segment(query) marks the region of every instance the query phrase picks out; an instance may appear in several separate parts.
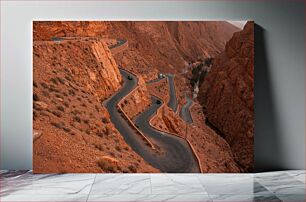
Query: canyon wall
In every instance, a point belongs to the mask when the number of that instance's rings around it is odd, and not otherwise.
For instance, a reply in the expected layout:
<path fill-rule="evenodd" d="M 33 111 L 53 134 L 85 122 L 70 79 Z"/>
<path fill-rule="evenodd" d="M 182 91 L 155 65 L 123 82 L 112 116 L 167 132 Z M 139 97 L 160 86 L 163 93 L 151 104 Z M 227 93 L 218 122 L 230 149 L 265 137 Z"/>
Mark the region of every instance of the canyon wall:
<path fill-rule="evenodd" d="M 216 58 L 210 72 L 207 75 L 200 89 L 199 97 L 198 98 L 202 105 L 206 116 L 206 120 L 208 124 L 219 131 L 220 135 L 224 137 L 232 149 L 236 161 L 245 172 L 253 172 L 253 161 L 254 117 L 254 22 L 248 22 L 242 31 L 235 33 L 226 46 L 225 51 Z"/>
<path fill-rule="evenodd" d="M 157 71 L 174 73 L 182 70 L 185 66 L 187 62 L 193 61 L 199 58 L 214 57 L 224 50 L 224 45 L 231 37 L 233 33 L 240 29 L 225 21 L 206 21 L 202 22 L 192 21 L 176 22 L 158 21 L 154 22 L 150 21 L 126 22 L 109 22 L 105 21 L 75 22 L 64 21 L 62 22 L 34 22 L 34 40 L 50 40 L 54 37 L 73 36 L 94 36 L 108 38 L 124 39 L 128 41 L 129 46 L 128 50 L 116 54 L 116 60 L 119 65 L 123 66 L 136 73 L 141 74 L 146 81 L 156 77 Z"/>

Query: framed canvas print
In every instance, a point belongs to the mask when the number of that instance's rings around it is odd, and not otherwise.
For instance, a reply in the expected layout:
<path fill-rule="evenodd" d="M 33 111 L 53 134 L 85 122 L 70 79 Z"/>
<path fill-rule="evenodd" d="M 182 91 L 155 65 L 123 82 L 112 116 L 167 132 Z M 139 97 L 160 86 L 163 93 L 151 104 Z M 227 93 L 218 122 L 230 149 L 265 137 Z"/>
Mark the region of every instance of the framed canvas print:
<path fill-rule="evenodd" d="M 254 21 L 221 21 L 33 21 L 33 168 L 35 173 L 218 173 L 225 172 L 236 173 L 253 171 L 254 107 Z"/>

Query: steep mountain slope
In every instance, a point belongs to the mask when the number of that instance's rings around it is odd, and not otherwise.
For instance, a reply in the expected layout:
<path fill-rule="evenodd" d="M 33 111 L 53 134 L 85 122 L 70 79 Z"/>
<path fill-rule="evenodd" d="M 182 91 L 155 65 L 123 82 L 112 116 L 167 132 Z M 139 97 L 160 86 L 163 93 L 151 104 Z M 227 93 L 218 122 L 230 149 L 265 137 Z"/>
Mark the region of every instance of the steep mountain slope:
<path fill-rule="evenodd" d="M 140 73 L 146 81 L 156 76 L 157 70 L 164 72 L 170 72 L 174 73 L 179 71 L 185 67 L 186 63 L 201 57 L 213 57 L 224 50 L 225 43 L 229 40 L 233 33 L 240 29 L 226 22 L 215 22 L 211 21 L 201 22 L 194 21 L 186 22 L 166 22 L 162 21 L 154 22 L 96 22 L 92 21 L 88 22 L 71 22 L 66 21 L 62 22 L 34 22 L 34 40 L 49 40 L 53 37 L 68 36 L 94 36 L 126 39 L 129 43 L 129 50 L 116 55 L 116 60 L 119 64 L 128 68 L 136 73 Z"/>
<path fill-rule="evenodd" d="M 214 128 L 216 128 L 230 145 L 235 156 L 236 162 L 246 171 L 252 172 L 253 168 L 253 149 L 254 127 L 254 22 L 248 22 L 242 31 L 235 33 L 230 41 L 226 45 L 225 51 L 216 58 L 210 72 L 207 75 L 201 87 L 198 99 L 203 106 L 207 121 Z"/>
<path fill-rule="evenodd" d="M 33 74 L 34 78 L 33 89 L 33 125 L 34 133 L 42 135 L 34 141 L 33 162 L 34 172 L 38 173 L 53 172 L 159 172 L 146 162 L 128 146 L 123 138 L 116 129 L 110 120 L 109 114 L 102 104 L 104 100 L 116 92 L 121 87 L 122 79 L 116 63 L 110 51 L 105 43 L 98 40 L 79 41 L 79 40 L 57 42 L 39 41 L 34 42 L 33 50 L 34 54 L 33 59 Z"/>

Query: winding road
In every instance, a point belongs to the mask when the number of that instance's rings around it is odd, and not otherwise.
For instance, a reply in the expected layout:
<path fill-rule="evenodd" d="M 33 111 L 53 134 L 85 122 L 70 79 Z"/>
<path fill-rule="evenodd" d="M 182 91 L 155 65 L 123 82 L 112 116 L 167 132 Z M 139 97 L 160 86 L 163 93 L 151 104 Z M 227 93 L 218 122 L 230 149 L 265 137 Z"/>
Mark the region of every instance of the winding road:
<path fill-rule="evenodd" d="M 192 123 L 193 122 L 192 117 L 190 112 L 190 108 L 192 104 L 193 103 L 191 99 L 186 95 L 185 97 L 187 102 L 186 103 L 186 104 L 182 106 L 181 110 L 180 115 L 183 120 L 188 123 Z"/>
<path fill-rule="evenodd" d="M 141 131 L 149 137 L 154 140 L 154 141 L 165 153 L 163 156 L 159 157 L 159 170 L 172 173 L 198 172 L 200 172 L 198 165 L 197 159 L 192 152 L 190 147 L 187 142 L 183 139 L 173 135 L 165 133 L 166 132 L 161 132 L 153 128 L 149 123 L 149 121 L 153 115 L 155 115 L 157 110 L 163 105 L 163 101 L 154 96 L 151 96 L 152 104 L 149 108 L 135 118 L 135 122 L 138 126 Z"/>
<path fill-rule="evenodd" d="M 140 136 L 134 131 L 123 117 L 122 117 L 117 108 L 118 102 L 137 86 L 138 81 L 136 77 L 127 71 L 120 69 L 124 82 L 123 87 L 115 94 L 103 103 L 110 114 L 111 120 L 119 132 L 121 133 L 125 140 L 132 148 L 136 152 L 145 159 L 148 163 L 164 172 L 172 173 L 173 172 L 177 173 L 200 172 L 199 166 L 196 158 L 188 144 L 184 139 L 165 133 L 160 132 L 152 128 L 149 123 L 150 118 L 162 104 L 162 100 L 160 104 L 156 103 L 157 98 L 153 97 L 152 100 L 152 106 L 135 118 L 135 121 L 141 131 L 148 137 L 154 140 L 154 143 L 162 150 L 162 154 L 157 153 L 145 144 Z"/>
<path fill-rule="evenodd" d="M 170 99 L 168 103 L 168 106 L 175 112 L 177 111 L 178 103 L 176 96 L 175 86 L 174 81 L 174 75 L 172 74 L 167 74 L 168 79 L 169 83 L 169 91 Z"/>

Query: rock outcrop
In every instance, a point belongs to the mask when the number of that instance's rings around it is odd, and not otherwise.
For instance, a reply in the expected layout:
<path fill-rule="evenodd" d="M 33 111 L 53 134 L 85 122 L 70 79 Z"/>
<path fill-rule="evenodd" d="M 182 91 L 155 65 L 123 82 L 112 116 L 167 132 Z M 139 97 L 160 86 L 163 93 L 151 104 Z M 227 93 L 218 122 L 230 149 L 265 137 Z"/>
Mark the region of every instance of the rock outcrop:
<path fill-rule="evenodd" d="M 133 22 L 109 22 L 105 21 L 75 22 L 63 21 L 61 22 L 34 22 L 34 40 L 50 40 L 55 37 L 72 36 L 93 36 L 105 38 L 113 38 L 126 39 L 129 44 L 129 50 L 116 54 L 116 60 L 118 64 L 136 73 L 141 74 L 146 81 L 156 77 L 157 72 L 169 72 L 173 73 L 181 71 L 185 66 L 186 62 L 194 61 L 202 57 L 206 58 L 215 56 L 224 50 L 225 43 L 229 40 L 233 33 L 240 29 L 225 21 L 221 22 L 217 21 L 198 22 L 194 21 L 190 22 L 160 22 L 147 22 L 143 21 Z"/>
<path fill-rule="evenodd" d="M 140 76 L 138 76 L 138 85 L 135 90 L 122 100 L 121 105 L 122 108 L 126 114 L 131 120 L 137 115 L 145 110 L 151 104 L 151 100 L 145 83 L 142 77 Z"/>
<path fill-rule="evenodd" d="M 202 105 L 206 116 L 206 120 L 213 128 L 217 129 L 229 144 L 234 154 L 236 161 L 245 172 L 253 172 L 253 149 L 254 127 L 254 22 L 248 22 L 242 31 L 235 33 L 231 39 L 226 45 L 225 51 L 216 58 L 210 72 L 207 75 L 200 89 L 200 93 L 198 98 Z"/>
<path fill-rule="evenodd" d="M 102 101 L 112 95 L 121 87 L 122 79 L 115 61 L 106 44 L 98 40 L 69 40 L 67 41 L 54 42 L 48 41 L 34 41 L 33 52 L 33 74 L 34 78 L 33 89 L 33 127 L 34 131 L 39 131 L 42 135 L 35 140 L 33 144 L 33 169 L 35 173 L 40 173 L 87 172 L 160 172 L 151 166 L 130 147 L 111 122 L 107 109 L 102 105 Z"/>

